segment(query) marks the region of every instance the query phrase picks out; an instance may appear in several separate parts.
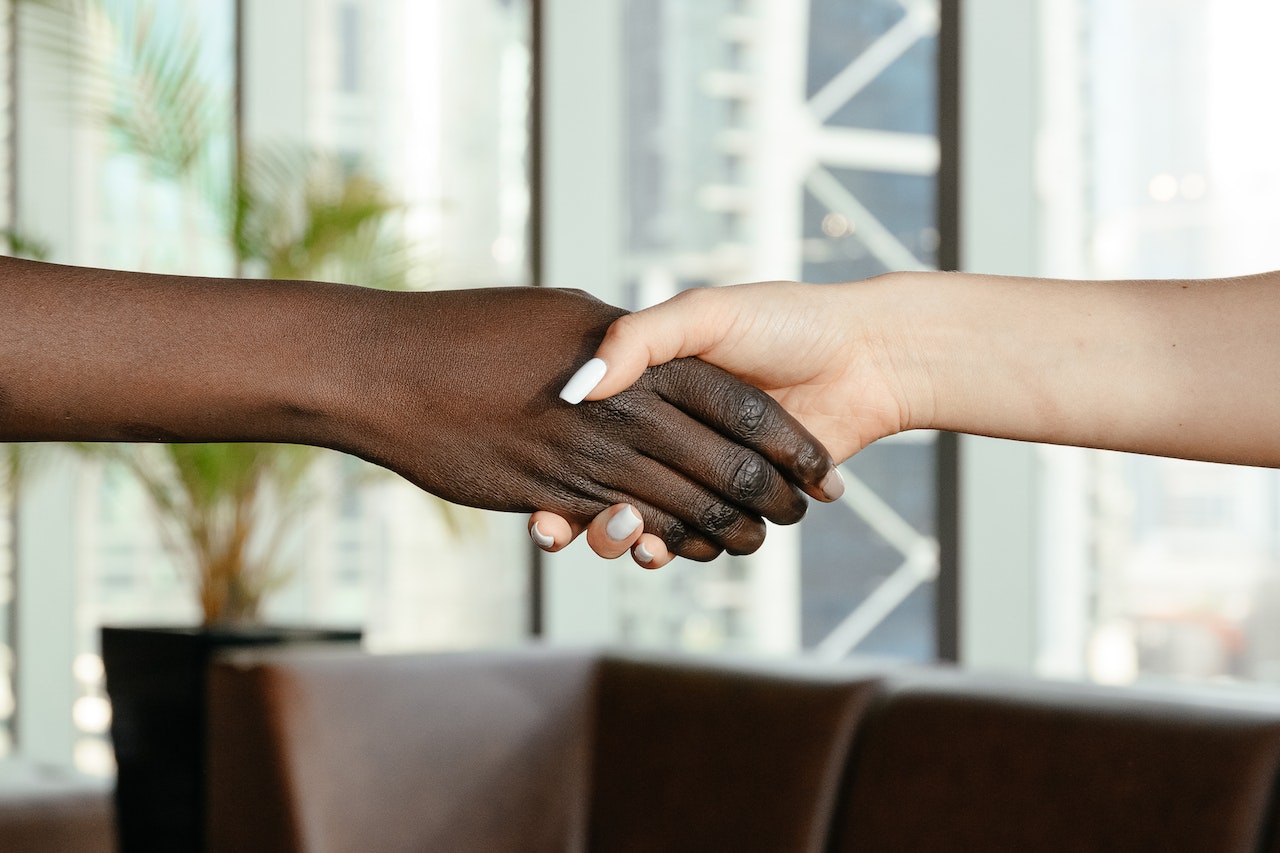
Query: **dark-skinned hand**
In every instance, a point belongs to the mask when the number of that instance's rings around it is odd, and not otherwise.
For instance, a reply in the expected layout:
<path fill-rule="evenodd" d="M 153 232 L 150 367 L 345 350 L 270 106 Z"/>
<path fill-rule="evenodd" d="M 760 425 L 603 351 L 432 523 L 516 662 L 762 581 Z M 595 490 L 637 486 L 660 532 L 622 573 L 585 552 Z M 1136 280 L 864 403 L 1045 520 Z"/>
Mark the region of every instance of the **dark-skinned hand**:
<path fill-rule="evenodd" d="M 357 399 L 367 400 L 352 417 L 368 420 L 353 451 L 396 471 L 432 493 L 461 504 L 508 511 L 549 510 L 581 526 L 614 503 L 627 502 L 638 510 L 645 530 L 660 537 L 674 554 L 705 561 L 721 552 L 748 553 L 759 547 L 766 533 L 761 517 L 785 524 L 800 520 L 808 505 L 800 488 L 821 498 L 820 484 L 833 465 L 826 451 L 770 397 L 713 366 L 694 359 L 675 360 L 646 372 L 632 387 L 610 399 L 572 406 L 556 395 L 622 311 L 581 292 L 537 287 L 397 294 L 380 332 L 381 364 Z"/>

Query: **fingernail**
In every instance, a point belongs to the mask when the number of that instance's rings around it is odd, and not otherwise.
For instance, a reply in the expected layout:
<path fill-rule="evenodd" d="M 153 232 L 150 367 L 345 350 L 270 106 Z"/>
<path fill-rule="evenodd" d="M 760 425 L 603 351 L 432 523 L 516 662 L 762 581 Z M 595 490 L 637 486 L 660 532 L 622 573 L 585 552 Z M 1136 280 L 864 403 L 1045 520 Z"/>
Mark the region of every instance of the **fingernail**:
<path fill-rule="evenodd" d="M 838 467 L 833 467 L 824 478 L 820 485 L 820 489 L 824 496 L 829 501 L 834 501 L 840 498 L 843 494 L 845 490 L 845 483 Z"/>
<path fill-rule="evenodd" d="M 611 540 L 618 541 L 623 540 L 636 530 L 642 521 L 640 517 L 631 506 L 627 505 L 615 513 L 606 524 L 606 533 Z"/>
<path fill-rule="evenodd" d="M 572 404 L 578 404 L 595 388 L 604 377 L 607 370 L 607 365 L 602 359 L 592 358 L 583 365 L 569 380 L 559 394 L 560 398 Z"/>
<path fill-rule="evenodd" d="M 554 537 L 542 533 L 536 522 L 530 528 L 529 532 L 532 539 L 538 546 L 544 549 L 552 547 L 555 543 Z"/>
<path fill-rule="evenodd" d="M 638 541 L 634 548 L 634 554 L 638 561 L 643 564 L 647 564 L 653 561 L 654 557 L 644 546 L 642 541 Z"/>

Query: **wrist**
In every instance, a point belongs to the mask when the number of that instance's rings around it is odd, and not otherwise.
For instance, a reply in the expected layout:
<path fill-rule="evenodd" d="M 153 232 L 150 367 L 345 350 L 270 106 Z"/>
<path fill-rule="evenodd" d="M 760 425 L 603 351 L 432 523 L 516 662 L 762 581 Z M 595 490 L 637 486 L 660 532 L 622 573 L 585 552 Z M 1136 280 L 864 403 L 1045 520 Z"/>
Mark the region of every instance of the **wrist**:
<path fill-rule="evenodd" d="M 382 458 L 385 447 L 396 439 L 394 426 L 385 414 L 402 404 L 406 388 L 424 389 L 436 377 L 429 371 L 415 370 L 412 376 L 402 375 L 434 344 L 437 337 L 425 322 L 408 331 L 402 328 L 412 315 L 406 300 L 423 294 L 397 293 L 350 286 L 318 296 L 312 309 L 296 320 L 295 331 L 291 336 L 295 362 L 303 369 L 281 371 L 287 381 L 273 390 L 283 430 L 295 436 L 294 441 L 322 446 L 374 460 Z M 419 403 L 416 407 L 423 418 L 430 416 Z"/>
<path fill-rule="evenodd" d="M 942 321 L 948 311 L 940 304 L 939 273 L 893 272 L 847 285 L 855 302 L 851 316 L 862 318 L 864 325 L 859 338 L 872 343 L 873 360 L 897 404 L 900 422 L 898 431 L 938 428 L 938 373 L 946 349 Z"/>
<path fill-rule="evenodd" d="M 900 302 L 908 314 L 907 356 L 904 386 L 913 415 L 912 428 L 927 428 L 1025 440 L 1045 440 L 1069 423 L 1075 413 L 1059 390 L 1072 382 L 1073 354 L 1079 340 L 1094 339 L 1094 321 L 1080 327 L 1080 285 L 1024 278 L 953 272 L 915 272 L 901 274 Z"/>

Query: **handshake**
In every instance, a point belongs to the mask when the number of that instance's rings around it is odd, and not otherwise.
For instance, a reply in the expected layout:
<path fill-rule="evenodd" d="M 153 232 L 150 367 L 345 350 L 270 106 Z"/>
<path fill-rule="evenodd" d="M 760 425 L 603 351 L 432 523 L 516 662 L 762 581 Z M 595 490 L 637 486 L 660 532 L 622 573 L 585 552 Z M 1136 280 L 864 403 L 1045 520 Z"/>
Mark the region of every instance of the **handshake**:
<path fill-rule="evenodd" d="M 626 502 L 599 513 L 587 528 L 589 545 L 602 557 L 615 558 L 629 547 L 636 562 L 647 568 L 661 567 L 675 555 L 704 560 L 721 553 L 741 554 L 755 551 L 765 539 L 762 517 L 783 525 L 798 522 L 808 506 L 803 493 L 824 501 L 838 500 L 844 489 L 839 470 L 823 446 L 770 396 L 724 371 L 692 357 L 646 367 L 640 378 L 615 396 L 584 403 L 608 373 L 608 363 L 595 356 L 579 368 L 560 391 L 561 400 L 579 407 L 578 417 L 606 430 L 626 423 L 638 427 L 619 449 L 625 458 L 639 453 L 646 457 L 653 475 L 640 477 L 626 487 Z M 581 533 L 581 524 L 543 509 L 530 518 L 529 531 L 535 544 L 553 552 Z"/>
<path fill-rule="evenodd" d="M 833 459 L 819 441 L 767 393 L 702 360 L 681 357 L 641 369 L 623 388 L 604 399 L 583 401 L 605 375 L 605 363 L 590 357 L 622 312 L 582 292 L 539 288 L 509 288 L 393 295 L 404 304 L 382 328 L 383 343 L 395 349 L 381 364 L 398 365 L 383 398 L 392 404 L 361 414 L 379 420 L 359 431 L 356 445 L 343 448 L 400 472 L 423 488 L 453 502 L 495 510 L 531 512 L 530 535 L 544 550 L 557 551 L 586 529 L 589 544 L 603 557 L 616 557 L 630 550 L 639 564 L 654 569 L 677 555 L 696 560 L 754 552 L 765 539 L 764 519 L 790 525 L 804 516 L 808 496 L 831 501 L 842 491 Z M 432 417 L 432 433 L 405 440 L 406 395 Z"/>
<path fill-rule="evenodd" d="M 422 292 L 389 292 L 337 284 L 203 278 L 91 269 L 0 257 L 0 441 L 280 442 L 330 447 L 382 465 L 441 498 L 484 509 L 534 513 L 530 535 L 548 551 L 562 547 L 584 529 L 597 552 L 616 557 L 632 546 L 642 564 L 655 568 L 677 555 L 699 560 L 757 550 L 765 537 L 764 519 L 793 524 L 804 515 L 807 495 L 830 500 L 836 493 L 833 459 L 816 439 L 769 395 L 703 360 L 680 358 L 639 369 L 606 399 L 565 401 L 559 393 L 602 341 L 612 323 L 626 313 L 581 292 L 539 288 L 501 288 Z"/>
<path fill-rule="evenodd" d="M 0 441 L 284 442 L 333 448 L 367 459 L 452 502 L 493 510 L 532 513 L 529 534 L 545 550 L 559 550 L 584 530 L 594 551 L 613 558 L 630 550 L 640 564 L 655 569 L 677 555 L 697 560 L 754 551 L 765 539 L 764 519 L 790 524 L 804 516 L 808 497 L 830 502 L 844 491 L 836 465 L 881 437 L 918 427 L 1250 465 L 1279 466 L 1280 378 L 1280 272 L 1212 281 L 1074 282 L 947 273 L 891 273 L 860 282 L 826 285 L 774 282 L 690 291 L 631 315 L 580 292 L 543 287 L 397 293 L 313 282 L 212 279 L 89 269 L 0 258 Z"/>

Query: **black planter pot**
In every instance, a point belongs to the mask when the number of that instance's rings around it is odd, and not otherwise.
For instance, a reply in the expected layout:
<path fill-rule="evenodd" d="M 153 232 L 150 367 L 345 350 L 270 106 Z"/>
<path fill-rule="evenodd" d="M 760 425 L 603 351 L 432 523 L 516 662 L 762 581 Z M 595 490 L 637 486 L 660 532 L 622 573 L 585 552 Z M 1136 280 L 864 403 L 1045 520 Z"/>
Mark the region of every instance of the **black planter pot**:
<path fill-rule="evenodd" d="M 361 631 L 248 626 L 243 628 L 102 628 L 101 644 L 107 691 L 113 710 L 111 730 L 118 771 L 115 800 L 119 853 L 205 851 L 205 799 L 206 688 L 208 665 L 217 652 L 241 647 L 303 643 L 359 643 Z"/>

